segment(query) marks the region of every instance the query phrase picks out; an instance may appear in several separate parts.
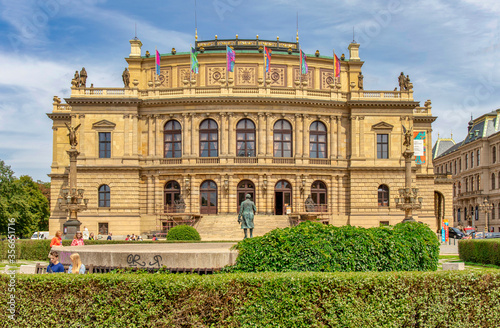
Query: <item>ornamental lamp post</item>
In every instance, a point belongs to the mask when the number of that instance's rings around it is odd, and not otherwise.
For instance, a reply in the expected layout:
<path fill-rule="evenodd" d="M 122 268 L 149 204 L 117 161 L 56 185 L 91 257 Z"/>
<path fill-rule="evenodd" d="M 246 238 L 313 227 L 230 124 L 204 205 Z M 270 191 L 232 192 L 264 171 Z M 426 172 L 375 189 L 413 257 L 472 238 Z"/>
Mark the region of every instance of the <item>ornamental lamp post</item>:
<path fill-rule="evenodd" d="M 489 203 L 488 198 L 489 197 L 485 197 L 482 204 L 479 205 L 481 211 L 485 213 L 485 232 L 488 232 L 489 230 L 489 213 L 491 213 L 493 206 L 493 205 Z"/>

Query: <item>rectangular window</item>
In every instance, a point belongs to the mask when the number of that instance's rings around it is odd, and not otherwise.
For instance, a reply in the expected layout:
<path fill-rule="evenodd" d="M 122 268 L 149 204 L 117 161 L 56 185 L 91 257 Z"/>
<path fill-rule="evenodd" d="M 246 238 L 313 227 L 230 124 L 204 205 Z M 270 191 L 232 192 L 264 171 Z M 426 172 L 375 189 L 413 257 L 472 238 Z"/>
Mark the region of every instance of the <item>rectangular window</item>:
<path fill-rule="evenodd" d="M 387 159 L 388 157 L 388 134 L 377 134 L 377 158 L 382 159 Z"/>
<path fill-rule="evenodd" d="M 111 156 L 111 132 L 99 132 L 99 158 L 110 158 Z"/>

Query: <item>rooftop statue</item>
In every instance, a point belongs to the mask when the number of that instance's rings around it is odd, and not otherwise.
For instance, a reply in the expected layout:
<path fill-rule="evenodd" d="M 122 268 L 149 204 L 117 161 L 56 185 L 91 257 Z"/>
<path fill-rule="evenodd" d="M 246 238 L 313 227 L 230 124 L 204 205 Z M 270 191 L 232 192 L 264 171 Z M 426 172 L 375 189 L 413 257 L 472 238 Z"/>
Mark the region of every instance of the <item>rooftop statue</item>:
<path fill-rule="evenodd" d="M 71 83 L 73 87 L 77 87 L 77 89 L 80 85 L 80 77 L 78 71 L 75 71 L 74 77 L 71 82 Z"/>
<path fill-rule="evenodd" d="M 398 76 L 398 81 L 400 89 L 400 91 L 404 91 L 405 89 L 405 84 L 406 80 L 405 76 L 403 72 L 402 71 L 399 77 Z"/>
<path fill-rule="evenodd" d="M 82 67 L 82 70 L 80 72 L 80 81 L 79 86 L 81 87 L 83 87 L 81 86 L 86 87 L 87 72 L 86 71 L 84 67 Z"/>
<path fill-rule="evenodd" d="M 126 69 L 123 71 L 122 77 L 124 85 L 125 88 L 129 88 L 130 80 L 130 74 L 128 70 L 128 68 L 124 68 Z"/>
<path fill-rule="evenodd" d="M 358 76 L 358 88 L 361 90 L 363 90 L 363 79 L 364 77 L 361 72 L 360 72 Z"/>

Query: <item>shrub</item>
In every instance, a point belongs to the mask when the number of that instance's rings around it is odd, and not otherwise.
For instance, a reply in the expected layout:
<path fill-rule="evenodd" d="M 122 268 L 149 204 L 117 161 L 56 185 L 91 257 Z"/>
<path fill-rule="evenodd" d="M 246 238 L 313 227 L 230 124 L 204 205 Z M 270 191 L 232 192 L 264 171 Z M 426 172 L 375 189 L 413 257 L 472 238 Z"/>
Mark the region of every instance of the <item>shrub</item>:
<path fill-rule="evenodd" d="M 473 239 L 468 240 L 460 240 L 458 245 L 459 255 L 460 259 L 467 262 L 472 262 L 476 263 L 489 264 L 500 265 L 500 239 L 481 240 Z"/>
<path fill-rule="evenodd" d="M 172 240 L 170 241 L 177 240 L 181 241 L 188 240 L 197 240 L 197 241 L 201 240 L 200 236 L 196 229 L 190 226 L 186 225 L 179 225 L 170 229 L 167 235 L 167 240 Z"/>
<path fill-rule="evenodd" d="M 7 301 L 0 303 L 0 321 L 4 327 L 46 327 L 48 322 L 55 327 L 262 327 L 450 327 L 458 328 L 471 327 L 497 327 L 500 308 L 500 273 L 496 270 L 464 272 L 342 273 L 261 273 L 220 274 L 208 276 L 164 274 L 17 275 L 15 298 L 16 322 L 10 322 Z M 9 300 L 9 276 L 0 274 L 0 299 Z"/>
<path fill-rule="evenodd" d="M 225 268 L 226 272 L 254 272 L 271 271 L 275 272 L 300 271 L 419 271 L 436 270 L 439 256 L 439 243 L 436 236 L 427 225 L 416 223 L 401 223 L 392 227 L 358 228 L 350 226 L 337 227 L 310 222 L 305 222 L 295 227 L 282 229 L 276 229 L 263 236 L 243 240 L 234 247 L 240 252 L 235 265 Z"/>

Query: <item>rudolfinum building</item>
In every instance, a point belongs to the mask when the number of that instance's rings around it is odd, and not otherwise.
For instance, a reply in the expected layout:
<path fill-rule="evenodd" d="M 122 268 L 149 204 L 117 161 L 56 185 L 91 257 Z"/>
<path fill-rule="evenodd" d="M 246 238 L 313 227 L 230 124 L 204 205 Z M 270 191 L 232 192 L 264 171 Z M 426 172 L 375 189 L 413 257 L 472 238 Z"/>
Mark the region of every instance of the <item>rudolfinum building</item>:
<path fill-rule="evenodd" d="M 413 211 L 413 217 L 437 230 L 444 218 L 452 219 L 452 182 L 433 173 L 431 130 L 436 117 L 432 116 L 430 100 L 423 106 L 413 99 L 413 86 L 402 73 L 397 90 L 364 90 L 359 44 L 351 43 L 346 51 L 349 55 L 340 57 L 340 78 L 334 78 L 333 54 L 307 54 L 308 73 L 301 74 L 298 42 L 283 42 L 279 40 L 241 39 L 219 40 L 216 36 L 214 40 L 195 42 L 199 73 L 191 73 L 191 52 L 162 53 L 157 75 L 155 55 L 143 50 L 141 40 L 132 40 L 127 70 L 123 73 L 124 88 L 88 87 L 85 72 L 73 80 L 70 97 L 63 102 L 54 96 L 53 111 L 47 115 L 53 120 L 53 160 L 51 168 L 51 204 L 50 233 L 61 229 L 69 214 L 57 206 L 61 191 L 69 185 L 68 126 L 77 127 L 77 185 L 89 200 L 87 209 L 79 213 L 78 218 L 91 232 L 105 234 L 110 231 L 113 235 L 144 234 L 171 226 L 171 220 L 195 220 L 198 225 L 206 225 L 226 217 L 235 222 L 240 203 L 250 194 L 257 207 L 256 221 L 263 222 L 311 211 L 330 224 L 370 227 L 401 222 L 405 213 L 396 206 L 395 199 L 405 184 L 404 135 L 403 126 L 419 140 L 420 154 L 412 160 L 412 187 L 417 188 L 422 201 L 421 209 Z M 226 46 L 235 49 L 234 72 L 227 72 Z M 272 50 L 270 72 L 265 72 L 264 46 Z M 398 76 L 394 76 L 394 87 L 398 85 Z"/>

